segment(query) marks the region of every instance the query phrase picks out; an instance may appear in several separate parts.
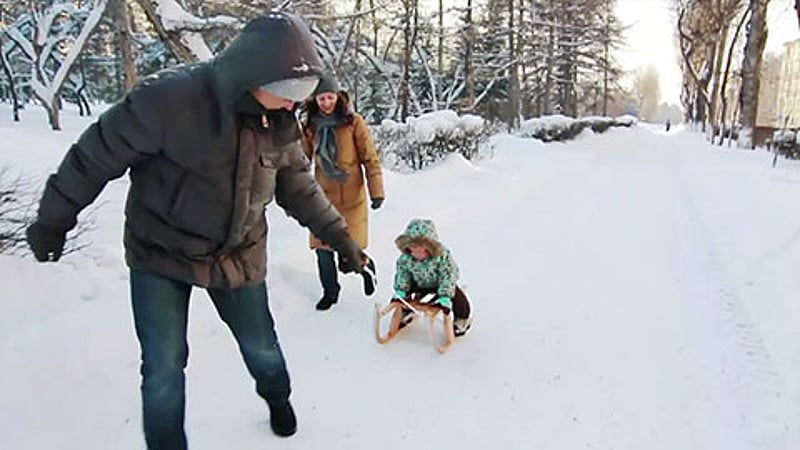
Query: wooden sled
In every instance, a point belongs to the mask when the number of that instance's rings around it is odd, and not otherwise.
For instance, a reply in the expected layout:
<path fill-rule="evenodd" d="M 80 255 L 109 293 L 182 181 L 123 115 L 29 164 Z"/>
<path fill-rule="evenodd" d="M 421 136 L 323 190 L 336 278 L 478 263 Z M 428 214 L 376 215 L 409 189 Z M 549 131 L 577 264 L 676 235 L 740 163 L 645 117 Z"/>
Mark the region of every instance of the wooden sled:
<path fill-rule="evenodd" d="M 430 295 L 418 300 L 402 301 L 394 301 L 382 308 L 379 304 L 375 303 L 375 336 L 378 344 L 384 344 L 390 341 L 402 331 L 409 328 L 417 317 L 427 317 L 429 334 L 434 345 L 439 353 L 446 353 L 455 339 L 453 327 L 453 319 L 451 314 L 444 315 L 440 307 L 425 302 L 426 299 L 432 298 Z M 382 319 L 390 313 L 391 317 L 387 333 L 383 335 L 381 329 Z M 403 309 L 410 309 L 412 316 L 402 327 Z M 441 333 L 436 332 L 436 322 L 443 323 L 443 329 Z M 441 321 L 437 320 L 441 316 Z"/>

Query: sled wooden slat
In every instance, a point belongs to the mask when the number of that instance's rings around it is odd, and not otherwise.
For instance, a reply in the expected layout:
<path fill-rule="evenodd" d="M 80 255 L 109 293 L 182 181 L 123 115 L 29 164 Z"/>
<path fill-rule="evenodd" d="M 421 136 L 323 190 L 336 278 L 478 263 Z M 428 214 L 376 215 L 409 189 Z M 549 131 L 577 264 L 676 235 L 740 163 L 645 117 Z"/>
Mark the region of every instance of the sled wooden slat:
<path fill-rule="evenodd" d="M 443 315 L 441 308 L 415 300 L 408 301 L 408 305 L 412 307 L 413 314 L 412 318 L 419 316 L 424 316 L 428 318 L 428 329 L 432 342 L 439 353 L 444 353 L 448 351 L 455 338 L 453 328 L 453 320 L 451 315 Z M 382 308 L 377 303 L 375 306 L 375 323 L 374 325 L 375 337 L 379 344 L 385 344 L 394 338 L 400 332 L 410 327 L 411 322 L 407 323 L 405 327 L 400 328 L 403 312 L 403 304 L 398 302 L 393 302 Z M 391 317 L 388 330 L 384 335 L 381 330 L 382 319 L 391 313 Z M 442 323 L 443 327 L 442 337 L 439 337 L 436 328 L 436 324 L 439 314 L 443 317 Z"/>
<path fill-rule="evenodd" d="M 451 315 L 444 316 L 443 324 L 444 328 L 444 339 L 438 339 L 435 329 L 436 315 L 429 315 L 429 332 L 431 339 L 439 353 L 444 353 L 448 351 L 455 338 L 453 327 L 453 321 Z"/>

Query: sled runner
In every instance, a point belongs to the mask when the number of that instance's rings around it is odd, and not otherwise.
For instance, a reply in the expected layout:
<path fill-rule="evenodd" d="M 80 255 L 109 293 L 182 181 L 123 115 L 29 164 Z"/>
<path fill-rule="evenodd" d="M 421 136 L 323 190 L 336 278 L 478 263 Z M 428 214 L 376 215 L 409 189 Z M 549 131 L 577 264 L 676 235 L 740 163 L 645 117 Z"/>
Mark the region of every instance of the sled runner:
<path fill-rule="evenodd" d="M 428 295 L 420 299 L 404 300 L 396 300 L 391 302 L 386 306 L 382 308 L 379 304 L 375 303 L 375 336 L 378 343 L 383 344 L 387 343 L 403 330 L 408 328 L 417 317 L 426 317 L 428 321 L 428 328 L 431 339 L 438 352 L 446 353 L 455 339 L 452 314 L 445 315 L 440 307 L 432 303 L 433 295 Z M 382 319 L 391 313 L 391 317 L 387 333 L 382 335 Z M 437 332 L 437 322 L 442 324 L 441 330 Z"/>

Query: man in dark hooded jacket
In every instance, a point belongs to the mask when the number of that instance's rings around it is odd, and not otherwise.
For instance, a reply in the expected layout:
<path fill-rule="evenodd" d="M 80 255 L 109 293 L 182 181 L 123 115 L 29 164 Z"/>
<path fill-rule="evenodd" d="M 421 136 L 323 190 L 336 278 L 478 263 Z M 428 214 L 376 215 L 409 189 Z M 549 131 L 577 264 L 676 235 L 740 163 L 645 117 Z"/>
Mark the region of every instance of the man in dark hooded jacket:
<path fill-rule="evenodd" d="M 272 199 L 339 253 L 341 271 L 362 271 L 364 255 L 349 236 L 344 221 L 314 181 L 299 141 L 300 135 L 292 109 L 315 90 L 322 67 L 307 26 L 294 15 L 271 12 L 249 23 L 229 46 L 213 60 L 164 70 L 143 80 L 121 101 L 109 109 L 72 145 L 55 174 L 49 177 L 40 204 L 37 221 L 27 229 L 28 243 L 39 261 L 58 261 L 62 252 L 66 233 L 76 225 L 77 214 L 95 199 L 107 183 L 129 171 L 130 185 L 127 199 L 124 238 L 126 261 L 130 268 L 131 300 L 136 332 L 141 348 L 143 428 L 149 449 L 184 449 L 187 445 L 184 431 L 186 344 L 189 296 L 193 286 L 205 287 L 220 316 L 236 339 L 248 370 L 256 382 L 256 392 L 269 404 L 271 429 L 279 436 L 291 436 L 296 430 L 296 419 L 291 404 L 289 378 L 268 305 L 265 282 L 267 225 L 263 209 Z"/>

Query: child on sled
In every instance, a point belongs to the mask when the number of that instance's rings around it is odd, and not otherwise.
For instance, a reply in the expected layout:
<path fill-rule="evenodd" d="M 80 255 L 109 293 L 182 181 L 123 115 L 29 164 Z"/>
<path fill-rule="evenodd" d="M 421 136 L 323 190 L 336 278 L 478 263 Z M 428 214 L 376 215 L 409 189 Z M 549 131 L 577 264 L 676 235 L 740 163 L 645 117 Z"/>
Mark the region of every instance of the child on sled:
<path fill-rule="evenodd" d="M 452 310 L 454 317 L 453 326 L 455 337 L 463 336 L 470 329 L 472 321 L 470 304 L 463 290 L 457 285 L 459 271 L 451 251 L 440 243 L 433 221 L 414 218 L 408 225 L 404 233 L 396 238 L 395 242 L 397 247 L 402 253 L 397 260 L 394 284 L 394 297 L 391 302 L 419 300 L 429 294 L 433 294 L 432 303 L 440 307 L 446 315 Z M 413 312 L 406 307 L 403 312 L 401 327 L 413 320 Z"/>

